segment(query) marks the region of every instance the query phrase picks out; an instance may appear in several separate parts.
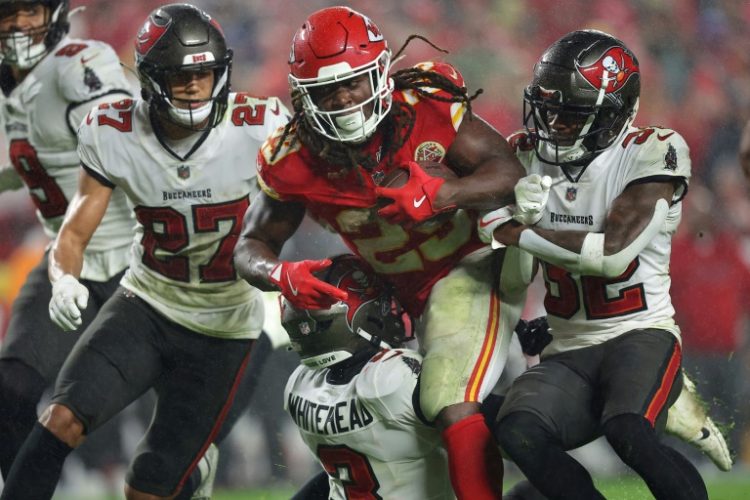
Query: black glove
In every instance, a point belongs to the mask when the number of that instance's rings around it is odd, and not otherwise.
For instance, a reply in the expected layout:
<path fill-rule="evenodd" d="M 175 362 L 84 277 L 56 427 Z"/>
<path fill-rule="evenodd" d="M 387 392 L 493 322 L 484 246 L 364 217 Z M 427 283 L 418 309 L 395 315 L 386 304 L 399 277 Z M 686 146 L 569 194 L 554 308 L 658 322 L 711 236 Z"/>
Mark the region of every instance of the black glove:
<path fill-rule="evenodd" d="M 552 341 L 552 335 L 548 333 L 548 325 L 546 316 L 542 316 L 529 321 L 520 320 L 516 326 L 515 330 L 522 348 L 523 353 L 529 356 L 534 356 L 540 354 L 545 347 Z"/>

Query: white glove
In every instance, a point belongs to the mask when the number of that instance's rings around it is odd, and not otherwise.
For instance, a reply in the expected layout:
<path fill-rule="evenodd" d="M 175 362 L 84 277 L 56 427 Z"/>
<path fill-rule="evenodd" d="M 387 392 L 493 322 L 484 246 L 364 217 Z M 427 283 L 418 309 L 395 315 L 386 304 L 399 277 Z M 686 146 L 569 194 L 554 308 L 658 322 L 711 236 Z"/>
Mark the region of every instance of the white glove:
<path fill-rule="evenodd" d="M 517 183 L 514 189 L 516 201 L 516 208 L 513 218 L 520 223 L 526 225 L 533 225 L 541 220 L 549 196 L 549 192 L 551 184 L 551 179 L 548 175 L 543 177 L 537 174 L 532 174 L 520 179 Z"/>
<path fill-rule="evenodd" d="M 495 229 L 501 225 L 506 223 L 513 219 L 515 205 L 508 205 L 486 213 L 479 218 L 477 223 L 478 235 L 481 241 L 485 243 L 493 243 L 492 248 L 499 248 L 495 246 L 496 241 L 494 240 L 493 235 Z"/>
<path fill-rule="evenodd" d="M 89 290 L 71 275 L 65 274 L 52 285 L 52 297 L 49 306 L 50 317 L 52 321 L 65 331 L 74 331 L 82 322 L 81 311 L 86 308 L 89 296 Z"/>

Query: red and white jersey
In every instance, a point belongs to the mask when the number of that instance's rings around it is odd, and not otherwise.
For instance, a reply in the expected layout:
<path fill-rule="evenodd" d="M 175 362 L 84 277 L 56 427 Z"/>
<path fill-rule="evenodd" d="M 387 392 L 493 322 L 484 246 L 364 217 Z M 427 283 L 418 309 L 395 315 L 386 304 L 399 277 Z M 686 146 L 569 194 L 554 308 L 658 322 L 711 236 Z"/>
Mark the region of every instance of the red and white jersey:
<path fill-rule="evenodd" d="M 303 203 L 312 217 L 340 234 L 349 248 L 368 262 L 376 272 L 386 275 L 395 288 L 401 304 L 412 314 L 419 315 L 434 283 L 446 275 L 462 257 L 483 246 L 476 233 L 476 213 L 458 210 L 454 217 L 442 223 L 410 228 L 391 224 L 377 216 L 375 186 L 388 173 L 409 161 L 442 160 L 453 141 L 466 112 L 465 105 L 422 98 L 411 91 L 398 91 L 393 94 L 394 106 L 403 101 L 414 107 L 416 121 L 411 135 L 389 163 L 382 150 L 382 136 L 380 131 L 363 147 L 378 160 L 378 165 L 370 171 L 363 168 L 349 169 L 331 165 L 313 155 L 296 140 L 286 139 L 276 157 L 272 158 L 283 131 L 278 132 L 265 143 L 259 156 L 259 177 L 261 186 L 268 195 L 279 200 Z M 419 68 L 442 73 L 460 86 L 464 85 L 463 77 L 451 66 L 444 63 L 422 63 Z M 444 91 L 430 90 L 439 94 Z"/>
<path fill-rule="evenodd" d="M 571 172 L 572 179 L 566 176 L 561 167 L 543 163 L 537 159 L 532 147 L 524 133 L 510 139 L 529 174 L 549 175 L 553 180 L 544 217 L 536 226 L 546 229 L 603 232 L 607 215 L 615 199 L 631 184 L 648 180 L 676 179 L 682 183 L 676 191 L 666 220 L 656 237 L 652 239 L 622 275 L 613 279 L 577 275 L 547 263 L 542 263 L 547 290 L 545 306 L 554 340 L 544 351 L 545 355 L 601 343 L 631 330 L 643 328 L 659 328 L 671 331 L 679 338 L 679 330 L 673 318 L 674 312 L 669 293 L 670 284 L 669 267 L 672 237 L 681 219 L 681 200 L 686 192 L 691 172 L 689 149 L 683 138 L 674 130 L 658 127 L 630 128 L 622 134 L 618 142 L 596 157 L 585 169 L 577 181 L 573 180 L 581 170 Z"/>
<path fill-rule="evenodd" d="M 100 41 L 64 38 L 15 86 L 8 67 L 0 69 L 0 82 L 5 93 L 0 99 L 0 113 L 8 141 L 10 161 L 28 188 L 38 216 L 48 236 L 55 238 L 69 202 L 76 191 L 79 173 L 76 130 L 82 116 L 91 106 L 92 102 L 114 96 L 119 99 L 131 93 L 130 85 L 124 75 L 116 54 L 110 46 Z M 89 243 L 81 277 L 104 282 L 127 266 L 129 244 L 132 238 L 133 221 L 124 196 L 119 192 L 113 199 L 102 222 Z"/>
<path fill-rule="evenodd" d="M 210 131 L 200 146 L 184 162 L 170 154 L 157 138 L 149 119 L 149 105 L 141 100 L 104 104 L 92 110 L 80 126 L 78 151 L 84 168 L 102 183 L 125 193 L 133 208 L 136 222 L 130 267 L 121 283 L 173 321 L 197 332 L 223 338 L 245 338 L 258 336 L 263 320 L 261 293 L 238 277 L 233 264 L 233 251 L 241 229 L 243 216 L 257 190 L 256 170 L 251 163 L 268 134 L 288 121 L 288 111 L 277 98 L 256 98 L 243 93 L 231 93 L 229 107 L 222 122 Z M 190 139 L 197 141 L 202 135 L 196 132 Z"/>
<path fill-rule="evenodd" d="M 442 447 L 440 434 L 434 427 L 426 425 L 419 417 L 413 406 L 415 389 L 421 368 L 422 358 L 416 352 L 398 349 L 382 351 L 371 359 L 350 381 L 338 384 L 327 381 L 331 369 L 314 369 L 301 365 L 290 376 L 285 391 L 285 407 L 298 427 L 304 441 L 328 473 L 331 499 L 367 498 L 404 499 L 454 499 L 453 491 L 450 483 L 446 453 Z"/>

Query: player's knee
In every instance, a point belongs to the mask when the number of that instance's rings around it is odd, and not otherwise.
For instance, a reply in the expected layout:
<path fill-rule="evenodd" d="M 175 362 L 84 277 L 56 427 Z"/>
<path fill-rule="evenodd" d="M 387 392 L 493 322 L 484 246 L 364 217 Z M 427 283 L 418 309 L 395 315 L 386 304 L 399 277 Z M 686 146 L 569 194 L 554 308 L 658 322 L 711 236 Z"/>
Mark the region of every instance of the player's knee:
<path fill-rule="evenodd" d="M 74 448 L 79 446 L 85 438 L 84 433 L 84 425 L 72 411 L 65 406 L 58 404 L 52 404 L 44 411 L 39 419 L 40 423 L 60 440 Z"/>
<path fill-rule="evenodd" d="M 546 429 L 542 421 L 534 414 L 523 411 L 511 413 L 501 419 L 494 429 L 494 434 L 502 450 L 515 461 L 523 461 L 524 457 L 532 457 L 545 452 L 550 439 L 550 434 Z"/>
<path fill-rule="evenodd" d="M 474 402 L 466 402 L 455 404 L 442 408 L 437 415 L 437 422 L 441 428 L 445 429 L 469 416 L 479 413 L 481 408 L 479 404 Z"/>
<path fill-rule="evenodd" d="M 602 431 L 607 440 L 619 456 L 625 460 L 629 457 L 642 452 L 641 447 L 657 440 L 657 436 L 649 422 L 643 416 L 636 414 L 622 414 L 614 417 L 608 420 L 603 426 Z"/>

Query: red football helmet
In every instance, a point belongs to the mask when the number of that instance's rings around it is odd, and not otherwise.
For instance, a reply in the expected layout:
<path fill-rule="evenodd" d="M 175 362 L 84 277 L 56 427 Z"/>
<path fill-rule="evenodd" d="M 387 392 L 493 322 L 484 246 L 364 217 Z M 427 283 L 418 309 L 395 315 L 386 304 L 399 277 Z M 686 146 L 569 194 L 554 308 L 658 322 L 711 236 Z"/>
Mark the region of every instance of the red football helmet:
<path fill-rule="evenodd" d="M 393 82 L 389 77 L 391 53 L 380 30 L 368 17 L 347 7 L 330 7 L 318 11 L 309 16 L 294 36 L 289 60 L 290 70 L 289 80 L 293 90 L 300 90 L 305 114 L 311 124 L 318 133 L 330 139 L 343 142 L 362 142 L 370 136 L 390 110 L 392 100 Z M 364 102 L 345 109 L 327 112 L 319 109 L 309 93 L 311 89 L 359 76 L 369 74 L 372 96 Z M 368 107 L 372 107 L 372 112 L 368 114 Z"/>

